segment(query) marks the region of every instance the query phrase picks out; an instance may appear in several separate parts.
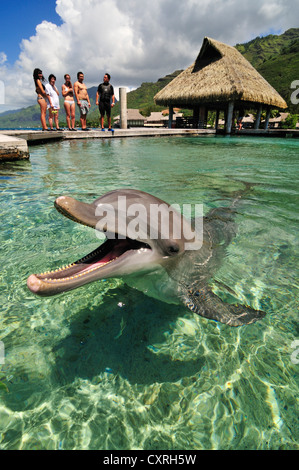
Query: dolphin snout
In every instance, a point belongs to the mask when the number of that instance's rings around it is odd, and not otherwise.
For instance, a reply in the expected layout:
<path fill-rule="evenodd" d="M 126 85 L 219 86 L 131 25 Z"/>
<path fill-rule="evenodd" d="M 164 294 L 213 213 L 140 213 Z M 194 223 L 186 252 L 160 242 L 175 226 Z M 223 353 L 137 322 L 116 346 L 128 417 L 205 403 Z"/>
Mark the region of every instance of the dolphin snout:
<path fill-rule="evenodd" d="M 27 285 L 30 291 L 34 293 L 38 293 L 41 289 L 42 283 L 43 282 L 39 279 L 33 274 L 29 276 L 27 280 Z"/>

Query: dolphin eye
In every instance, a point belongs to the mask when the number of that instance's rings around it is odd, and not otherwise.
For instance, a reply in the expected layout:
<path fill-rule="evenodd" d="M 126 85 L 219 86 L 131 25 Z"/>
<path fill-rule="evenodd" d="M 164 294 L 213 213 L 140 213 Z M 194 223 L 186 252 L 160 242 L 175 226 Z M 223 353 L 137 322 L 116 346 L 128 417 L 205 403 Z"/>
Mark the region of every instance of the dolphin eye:
<path fill-rule="evenodd" d="M 175 254 L 179 252 L 179 246 L 176 244 L 174 243 L 168 247 L 168 253 L 171 254 Z"/>

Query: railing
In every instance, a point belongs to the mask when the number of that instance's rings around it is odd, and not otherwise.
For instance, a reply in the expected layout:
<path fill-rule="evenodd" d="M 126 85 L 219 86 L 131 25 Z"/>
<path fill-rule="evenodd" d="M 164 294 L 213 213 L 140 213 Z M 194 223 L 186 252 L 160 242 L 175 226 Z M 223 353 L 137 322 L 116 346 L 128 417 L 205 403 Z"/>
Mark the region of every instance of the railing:
<path fill-rule="evenodd" d="M 207 127 L 207 122 L 205 121 L 199 121 L 191 117 L 189 118 L 188 116 L 187 118 L 177 117 L 176 120 L 176 128 L 192 128 L 203 129 Z"/>

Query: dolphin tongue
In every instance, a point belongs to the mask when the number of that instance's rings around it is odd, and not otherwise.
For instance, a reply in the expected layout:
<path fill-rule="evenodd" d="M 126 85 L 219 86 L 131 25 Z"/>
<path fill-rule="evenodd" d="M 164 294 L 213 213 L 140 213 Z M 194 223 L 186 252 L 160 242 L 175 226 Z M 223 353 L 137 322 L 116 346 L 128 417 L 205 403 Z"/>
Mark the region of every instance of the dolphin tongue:
<path fill-rule="evenodd" d="M 127 250 L 133 247 L 131 245 L 127 240 L 118 240 L 116 245 L 115 243 L 115 245 L 108 242 L 111 248 L 111 250 L 105 254 L 102 258 L 97 261 L 94 261 L 84 269 L 80 269 L 80 274 L 82 274 L 91 270 L 92 269 L 100 268 L 100 267 L 105 265 L 111 261 L 116 259 L 120 256 Z M 80 264 L 80 261 L 77 263 Z M 136 244 L 137 245 L 138 241 Z M 132 245 L 134 244 L 133 242 Z"/>

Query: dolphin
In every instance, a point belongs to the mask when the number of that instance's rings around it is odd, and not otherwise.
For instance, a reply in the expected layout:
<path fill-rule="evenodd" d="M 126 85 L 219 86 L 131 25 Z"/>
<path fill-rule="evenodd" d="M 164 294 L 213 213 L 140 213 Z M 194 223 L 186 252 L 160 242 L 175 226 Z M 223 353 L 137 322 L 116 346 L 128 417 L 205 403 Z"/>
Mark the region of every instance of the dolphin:
<path fill-rule="evenodd" d="M 247 305 L 230 304 L 223 301 L 213 292 L 209 284 L 219 267 L 226 252 L 226 248 L 235 236 L 237 228 L 234 219 L 236 201 L 247 191 L 245 190 L 237 194 L 231 207 L 212 209 L 202 220 L 201 231 L 195 231 L 192 225 L 177 209 L 153 195 L 135 189 L 121 189 L 108 192 L 91 203 L 81 202 L 69 196 L 59 196 L 53 205 L 62 214 L 75 222 L 91 227 L 105 235 L 105 239 L 98 248 L 72 264 L 55 270 L 39 274 L 31 274 L 27 280 L 27 285 L 32 293 L 42 296 L 50 296 L 74 289 L 97 280 L 121 277 L 130 286 L 142 290 L 146 294 L 168 303 L 183 304 L 193 312 L 202 316 L 234 327 L 252 323 L 264 317 L 266 312 L 254 309 Z M 151 209 L 159 208 L 158 215 L 153 221 Z M 186 238 L 186 226 L 188 234 Z"/>

